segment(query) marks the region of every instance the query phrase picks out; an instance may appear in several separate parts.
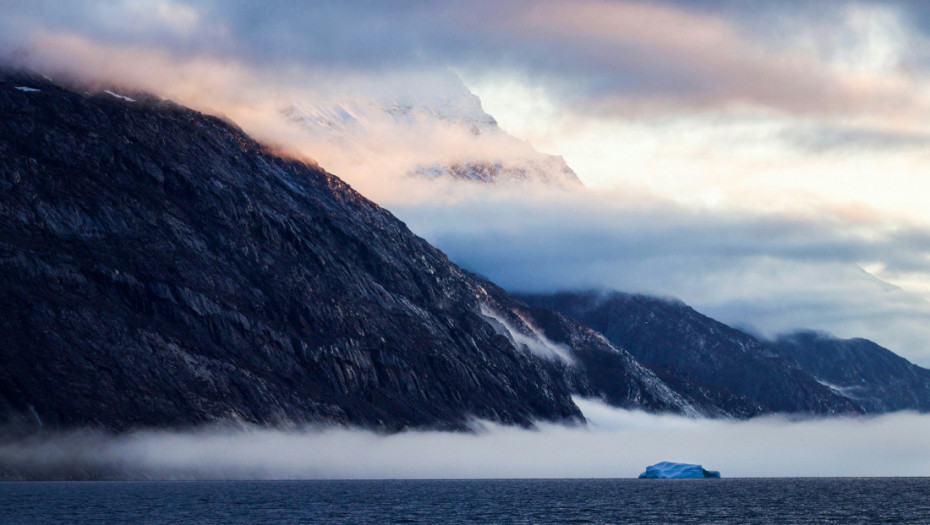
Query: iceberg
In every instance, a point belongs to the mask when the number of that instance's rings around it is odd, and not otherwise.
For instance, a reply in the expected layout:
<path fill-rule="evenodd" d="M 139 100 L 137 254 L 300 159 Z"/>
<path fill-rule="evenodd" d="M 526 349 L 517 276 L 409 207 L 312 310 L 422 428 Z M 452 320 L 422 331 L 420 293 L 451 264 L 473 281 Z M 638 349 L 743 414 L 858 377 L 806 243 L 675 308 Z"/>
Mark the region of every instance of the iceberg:
<path fill-rule="evenodd" d="M 671 479 L 700 478 L 721 478 L 720 472 L 705 470 L 702 465 L 670 462 L 665 461 L 647 467 L 645 471 L 638 477 L 641 479 L 648 478 Z"/>

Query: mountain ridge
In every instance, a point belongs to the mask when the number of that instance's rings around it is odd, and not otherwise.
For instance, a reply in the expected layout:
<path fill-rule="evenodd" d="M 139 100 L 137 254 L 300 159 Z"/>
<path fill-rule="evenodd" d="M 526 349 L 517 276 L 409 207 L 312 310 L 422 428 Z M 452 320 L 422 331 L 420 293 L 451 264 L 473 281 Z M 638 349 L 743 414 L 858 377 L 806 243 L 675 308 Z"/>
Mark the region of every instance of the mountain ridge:
<path fill-rule="evenodd" d="M 409 428 L 467 430 L 475 419 L 530 427 L 537 421 L 584 422 L 571 396 L 593 397 L 617 407 L 700 417 L 748 418 L 765 413 L 848 414 L 906 409 L 911 399 L 871 404 L 842 392 L 850 378 L 829 375 L 791 351 L 790 340 L 777 347 L 701 315 L 683 303 L 616 293 L 612 309 L 602 310 L 604 295 L 514 296 L 485 279 L 460 268 L 388 212 L 318 166 L 278 156 L 232 124 L 145 94 L 72 90 L 35 76 L 0 73 L 0 190 L 0 307 L 11 314 L 0 321 L 0 423 L 46 428 L 101 427 L 112 431 L 233 421 L 270 426 L 322 422 L 397 431 Z M 872 378 L 871 392 L 888 397 L 885 376 Z M 904 379 L 921 374 L 888 356 Z M 840 354 L 856 340 L 829 347 Z M 870 346 L 858 354 L 885 355 Z"/>
<path fill-rule="evenodd" d="M 330 422 L 396 431 L 411 427 L 466 430 L 474 418 L 529 427 L 537 421 L 584 421 L 571 395 L 598 395 L 579 368 L 563 360 L 534 356 L 530 345 L 544 342 L 516 311 L 522 306 L 505 292 L 461 270 L 392 215 L 332 175 L 312 165 L 279 157 L 228 123 L 150 96 L 68 89 L 36 76 L 7 72 L 0 76 L 0 151 L 6 160 L 0 170 L 0 304 L 10 315 L 0 321 L 0 421 L 46 428 L 96 426 L 116 431 L 142 427 L 187 426 L 227 420 L 266 425 Z M 684 413 L 690 406 L 648 371 L 639 369 L 625 352 L 598 341 L 579 338 L 567 344 L 572 354 L 597 341 L 591 352 L 606 352 L 630 388 L 615 390 L 612 399 L 623 406 Z M 481 309 L 493 311 L 515 332 L 503 334 Z M 573 321 L 562 320 L 568 333 L 585 329 Z"/>
<path fill-rule="evenodd" d="M 899 410 L 927 411 L 930 404 L 930 372 L 870 341 L 863 339 L 842 340 L 825 334 L 803 330 L 781 336 L 772 341 L 761 339 L 709 318 L 678 300 L 612 291 L 583 291 L 550 294 L 517 294 L 528 304 L 557 310 L 601 332 L 613 343 L 623 346 L 667 383 L 700 404 L 722 405 L 745 417 L 768 413 L 882 413 Z"/>
<path fill-rule="evenodd" d="M 801 330 L 779 336 L 769 344 L 774 352 L 811 376 L 864 406 L 869 412 L 878 413 L 906 410 L 930 412 L 930 370 L 917 365 L 872 341 L 863 338 L 841 339 L 822 332 Z"/>
<path fill-rule="evenodd" d="M 724 401 L 729 404 L 746 398 L 751 405 L 738 407 L 740 411 L 753 415 L 765 413 L 799 413 L 828 414 L 860 411 L 859 407 L 806 375 L 797 373 L 754 338 L 699 314 L 683 303 L 633 294 L 588 292 L 576 294 L 565 293 L 548 296 L 521 296 L 528 304 L 555 309 L 601 332 L 611 341 L 626 348 L 640 361 L 670 378 L 674 377 L 681 387 L 699 398 L 711 395 L 700 389 L 699 384 L 711 385 L 729 394 Z"/>

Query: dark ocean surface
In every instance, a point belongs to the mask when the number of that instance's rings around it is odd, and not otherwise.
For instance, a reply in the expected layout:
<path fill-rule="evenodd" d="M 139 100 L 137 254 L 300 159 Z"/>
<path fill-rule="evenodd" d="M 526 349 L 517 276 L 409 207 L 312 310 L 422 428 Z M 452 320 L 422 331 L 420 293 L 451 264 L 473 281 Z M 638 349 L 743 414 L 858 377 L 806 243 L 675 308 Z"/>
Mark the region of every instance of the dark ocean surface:
<path fill-rule="evenodd" d="M 342 523 L 365 524 L 412 523 L 719 523 L 930 523 L 930 478 L 786 478 L 775 479 L 669 480 L 436 480 L 360 481 L 190 481 L 138 482 L 0 482 L 0 523 L 21 524 L 72 523 L 183 523 L 206 524 L 249 523 Z"/>

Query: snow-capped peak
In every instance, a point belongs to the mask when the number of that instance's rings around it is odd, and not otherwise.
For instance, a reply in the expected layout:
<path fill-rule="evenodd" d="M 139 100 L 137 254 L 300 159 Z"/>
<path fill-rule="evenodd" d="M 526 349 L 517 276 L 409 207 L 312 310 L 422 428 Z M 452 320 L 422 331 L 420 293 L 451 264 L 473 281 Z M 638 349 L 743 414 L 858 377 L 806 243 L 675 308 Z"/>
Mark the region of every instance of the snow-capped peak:
<path fill-rule="evenodd" d="M 388 86 L 356 84 L 337 95 L 293 97 L 280 108 L 281 114 L 311 138 L 312 144 L 325 143 L 311 153 L 320 164 L 337 173 L 346 173 L 368 166 L 374 171 L 396 170 L 394 174 L 426 178 L 448 178 L 481 182 L 533 182 L 562 187 L 580 186 L 580 181 L 562 158 L 540 153 L 529 144 L 501 130 L 496 120 L 483 109 L 480 99 L 455 76 L 449 73 L 417 83 Z"/>

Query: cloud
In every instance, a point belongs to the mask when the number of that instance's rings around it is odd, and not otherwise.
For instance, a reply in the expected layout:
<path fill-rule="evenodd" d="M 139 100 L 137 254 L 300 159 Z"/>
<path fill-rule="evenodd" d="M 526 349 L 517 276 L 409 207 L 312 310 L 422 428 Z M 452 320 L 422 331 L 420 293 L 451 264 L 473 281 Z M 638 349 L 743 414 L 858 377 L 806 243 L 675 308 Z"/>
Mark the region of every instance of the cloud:
<path fill-rule="evenodd" d="M 700 463 L 729 477 L 832 476 L 924 476 L 930 467 L 925 439 L 930 427 L 930 416 L 903 412 L 874 418 L 840 418 L 800 421 L 777 418 L 759 418 L 745 422 L 693 419 L 614 409 L 591 399 L 577 401 L 592 424 L 583 428 L 542 424 L 536 431 L 477 422 L 475 434 L 417 431 L 388 435 L 341 427 L 310 427 L 288 430 L 215 427 L 189 430 L 141 431 L 112 437 L 84 430 L 29 439 L 5 440 L 0 444 L 0 464 L 10 470 L 36 477 L 108 477 L 136 479 L 307 479 L 482 478 L 634 478 L 648 465 L 664 460 Z"/>
<path fill-rule="evenodd" d="M 866 8 L 854 3 L 832 2 L 816 9 L 797 2 L 765 10 L 767 24 L 759 23 L 758 9 L 729 5 L 595 0 L 492 1 L 430 3 L 316 2 L 311 5 L 282 1 L 269 2 L 190 0 L 127 2 L 80 1 L 65 5 L 42 0 L 5 7 L 2 45 L 28 47 L 36 34 L 71 35 L 110 48 L 156 48 L 179 59 L 207 58 L 255 67 L 290 68 L 301 64 L 336 71 L 393 71 L 399 69 L 457 67 L 465 70 L 523 74 L 574 107 L 601 115 L 605 110 L 621 113 L 750 104 L 803 113 L 926 113 L 926 103 L 902 71 L 873 71 L 834 63 L 841 52 L 847 53 L 867 29 L 858 20 L 888 18 L 896 31 L 886 31 L 882 37 L 907 31 L 902 6 L 872 7 L 865 17 L 855 17 Z M 855 61 L 874 54 L 875 46 L 857 51 Z M 818 46 L 797 45 L 815 40 Z"/>
<path fill-rule="evenodd" d="M 473 198 L 437 205 L 395 206 L 393 211 L 454 261 L 513 291 L 549 292 L 585 288 L 606 288 L 680 298 L 708 316 L 770 336 L 799 328 L 825 329 L 841 337 L 867 337 L 923 365 L 930 363 L 930 350 L 925 343 L 930 337 L 930 304 L 925 298 L 884 281 L 899 272 L 913 272 L 930 279 L 930 236 L 921 224 L 887 223 L 873 215 L 823 207 L 766 213 L 744 210 L 700 209 L 638 194 L 574 192 L 528 197 L 525 191 L 516 197 L 498 189 Z"/>
<path fill-rule="evenodd" d="M 930 144 L 930 133 L 893 130 L 885 130 L 850 126 L 821 125 L 817 126 L 800 127 L 784 131 L 780 137 L 792 147 L 815 153 L 821 153 L 830 151 L 854 149 L 859 150 L 865 149 L 883 151 L 904 148 L 922 148 Z"/>
<path fill-rule="evenodd" d="M 528 143 L 501 132 L 478 100 L 454 74 L 444 69 L 426 70 L 405 69 L 384 73 L 357 71 L 332 71 L 317 65 L 282 69 L 272 66 L 256 66 L 204 56 L 178 57 L 162 49 L 142 47 L 113 48 L 81 36 L 62 34 L 35 34 L 28 55 L 20 60 L 57 79 L 75 79 L 95 85 L 147 91 L 207 113 L 231 119 L 259 141 L 277 146 L 281 152 L 303 159 L 310 159 L 343 178 L 368 197 L 382 203 L 419 201 L 452 191 L 447 181 L 417 182 L 408 176 L 419 168 L 478 161 L 507 166 L 546 166 L 554 160 L 545 158 Z"/>
<path fill-rule="evenodd" d="M 788 49 L 771 49 L 741 33 L 733 22 L 719 16 L 658 4 L 623 2 L 584 1 L 571 3 L 545 2 L 525 16 L 519 28 L 563 44 L 563 55 L 580 58 L 582 79 L 597 79 L 596 106 L 642 112 L 644 105 L 718 104 L 724 102 L 755 103 L 799 112 L 840 110 L 862 102 L 853 86 L 810 55 Z"/>

